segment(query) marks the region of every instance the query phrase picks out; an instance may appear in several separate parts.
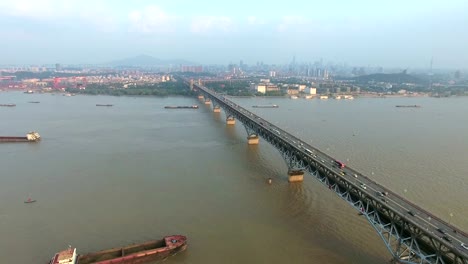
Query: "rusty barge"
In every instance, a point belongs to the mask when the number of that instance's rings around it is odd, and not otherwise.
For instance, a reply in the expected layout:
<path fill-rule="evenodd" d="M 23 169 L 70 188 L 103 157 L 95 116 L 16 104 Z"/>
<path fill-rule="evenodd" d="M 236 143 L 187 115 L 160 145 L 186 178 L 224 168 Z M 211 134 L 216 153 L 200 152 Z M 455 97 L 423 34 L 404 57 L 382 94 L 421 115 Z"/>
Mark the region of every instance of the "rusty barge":
<path fill-rule="evenodd" d="M 159 240 L 150 241 L 139 244 L 132 245 L 121 248 L 116 248 L 82 255 L 78 255 L 75 248 L 70 247 L 67 249 L 56 253 L 49 263 L 50 264 L 61 264 L 65 263 L 70 264 L 123 264 L 146 263 L 164 259 L 186 249 L 187 245 L 187 240 L 185 236 L 179 235 L 174 235 L 172 236 L 167 236 Z"/>
<path fill-rule="evenodd" d="M 0 143 L 3 142 L 36 142 L 40 140 L 41 138 L 41 136 L 36 132 L 29 132 L 31 133 L 27 133 L 26 136 L 22 137 L 10 136 L 0 136 Z"/>

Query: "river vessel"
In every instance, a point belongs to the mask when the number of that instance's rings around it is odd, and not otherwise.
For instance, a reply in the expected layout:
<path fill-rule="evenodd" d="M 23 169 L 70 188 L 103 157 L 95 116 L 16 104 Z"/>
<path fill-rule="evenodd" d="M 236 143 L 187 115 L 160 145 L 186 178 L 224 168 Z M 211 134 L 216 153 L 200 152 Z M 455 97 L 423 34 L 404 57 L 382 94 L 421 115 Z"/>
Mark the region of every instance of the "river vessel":
<path fill-rule="evenodd" d="M 26 203 L 33 203 L 37 201 L 31 198 L 28 198 L 28 199 L 23 202 Z"/>
<path fill-rule="evenodd" d="M 199 108 L 198 105 L 193 105 L 191 106 L 166 106 L 163 108 L 170 109 L 197 109 Z"/>
<path fill-rule="evenodd" d="M 114 105 L 112 104 L 96 104 L 96 106 L 100 106 L 111 107 Z"/>
<path fill-rule="evenodd" d="M 275 104 L 271 105 L 257 105 L 251 106 L 254 108 L 278 108 L 279 106 Z"/>
<path fill-rule="evenodd" d="M 40 140 L 41 138 L 41 136 L 36 132 L 30 132 L 26 134 L 27 135 L 23 137 L 9 136 L 0 136 L 0 142 L 36 142 Z"/>
<path fill-rule="evenodd" d="M 0 104 L 1 107 L 14 107 L 17 105 L 15 104 Z"/>
<path fill-rule="evenodd" d="M 418 108 L 422 106 L 418 105 L 396 105 L 396 107 L 409 107 Z"/>
<path fill-rule="evenodd" d="M 132 245 L 121 248 L 115 248 L 82 255 L 78 255 L 76 249 L 70 246 L 66 249 L 55 254 L 53 258 L 50 260 L 49 264 L 123 264 L 146 263 L 164 259 L 186 249 L 187 243 L 186 237 L 181 235 L 165 236 L 163 239 L 150 241 L 139 244 Z"/>

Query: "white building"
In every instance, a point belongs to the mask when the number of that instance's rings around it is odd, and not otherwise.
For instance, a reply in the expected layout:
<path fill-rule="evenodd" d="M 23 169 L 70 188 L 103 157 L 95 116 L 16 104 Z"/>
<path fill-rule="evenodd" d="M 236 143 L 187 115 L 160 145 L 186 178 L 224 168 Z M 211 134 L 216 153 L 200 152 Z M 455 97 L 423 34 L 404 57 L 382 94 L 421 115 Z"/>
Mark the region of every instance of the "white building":
<path fill-rule="evenodd" d="M 317 93 L 317 89 L 312 87 L 307 87 L 309 88 L 306 88 L 304 92 L 307 94 L 314 95 L 318 94 Z"/>

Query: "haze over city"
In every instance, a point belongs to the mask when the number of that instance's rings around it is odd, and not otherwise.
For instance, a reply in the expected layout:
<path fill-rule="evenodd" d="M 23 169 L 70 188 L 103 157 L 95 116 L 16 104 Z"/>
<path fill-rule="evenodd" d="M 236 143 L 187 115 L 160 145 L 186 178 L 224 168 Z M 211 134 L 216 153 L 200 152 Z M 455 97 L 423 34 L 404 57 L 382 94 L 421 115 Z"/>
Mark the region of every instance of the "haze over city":
<path fill-rule="evenodd" d="M 224 64 L 240 60 L 252 64 L 261 61 L 271 64 L 289 63 L 294 55 L 299 62 L 309 62 L 322 58 L 326 61 L 356 65 L 378 65 L 386 67 L 405 67 L 428 68 L 431 58 L 434 58 L 434 68 L 465 68 L 468 54 L 464 49 L 468 44 L 468 2 L 461 0 L 439 1 L 363 1 L 285 1 L 281 2 L 263 1 L 232 1 L 221 4 L 216 1 L 154 1 L 142 0 L 129 2 L 78 0 L 63 1 L 57 0 L 1 0 L 0 5 L 0 33 L 2 37 L 0 44 L 0 64 L 50 64 L 58 62 L 66 64 L 97 64 L 145 53 L 160 59 L 183 59 L 202 64 Z"/>

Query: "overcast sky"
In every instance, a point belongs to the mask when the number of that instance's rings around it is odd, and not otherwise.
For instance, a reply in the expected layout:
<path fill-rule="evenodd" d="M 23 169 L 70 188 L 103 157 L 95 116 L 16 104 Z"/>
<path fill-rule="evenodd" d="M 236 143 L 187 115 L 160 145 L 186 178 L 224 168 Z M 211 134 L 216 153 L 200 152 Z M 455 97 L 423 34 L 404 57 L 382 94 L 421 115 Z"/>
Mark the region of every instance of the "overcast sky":
<path fill-rule="evenodd" d="M 468 0 L 391 0 L 387 1 L 371 0 L 289 0 L 285 1 L 241 0 L 222 1 L 199 0 L 0 0 L 0 64 L 100 63 L 145 54 L 162 59 L 184 59 L 204 64 L 225 64 L 242 60 L 249 65 L 261 61 L 270 64 L 290 63 L 295 54 L 297 62 L 311 62 L 320 59 L 353 65 L 371 65 L 413 67 L 427 67 L 434 56 L 434 67 L 468 68 Z"/>

